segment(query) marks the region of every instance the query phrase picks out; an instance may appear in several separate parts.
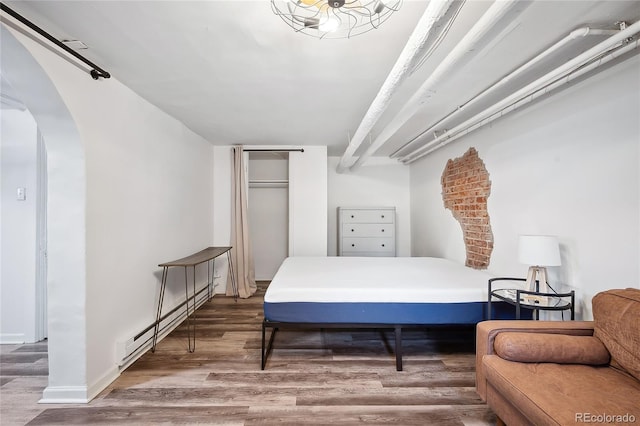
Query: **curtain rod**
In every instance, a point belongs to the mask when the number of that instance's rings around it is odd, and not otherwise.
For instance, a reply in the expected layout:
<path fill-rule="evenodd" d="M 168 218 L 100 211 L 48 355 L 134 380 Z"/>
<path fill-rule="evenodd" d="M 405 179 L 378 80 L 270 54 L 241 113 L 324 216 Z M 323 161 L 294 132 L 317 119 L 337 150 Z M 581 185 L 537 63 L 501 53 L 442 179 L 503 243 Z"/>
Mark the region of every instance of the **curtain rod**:
<path fill-rule="evenodd" d="M 304 149 L 300 148 L 298 149 L 243 149 L 243 151 L 248 152 L 304 152 Z"/>
<path fill-rule="evenodd" d="M 93 68 L 89 73 L 94 80 L 96 80 L 101 77 L 106 79 L 111 77 L 109 73 L 72 49 L 30 21 L 8 7 L 4 3 L 0 2 L 0 7 L 2 11 L 8 14 L 17 20 L 42 36 L 79 60 Z"/>

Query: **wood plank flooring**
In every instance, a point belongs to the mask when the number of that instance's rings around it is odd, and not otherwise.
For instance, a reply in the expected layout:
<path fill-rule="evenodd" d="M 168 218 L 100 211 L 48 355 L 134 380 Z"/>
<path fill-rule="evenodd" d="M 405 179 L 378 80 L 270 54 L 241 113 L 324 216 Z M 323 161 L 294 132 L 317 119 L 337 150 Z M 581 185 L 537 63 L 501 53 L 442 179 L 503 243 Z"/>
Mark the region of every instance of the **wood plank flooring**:
<path fill-rule="evenodd" d="M 265 371 L 260 370 L 260 337 L 263 295 L 269 282 L 261 282 L 255 297 L 234 302 L 232 298 L 216 296 L 197 311 L 197 339 L 195 353 L 187 353 L 186 328 L 181 326 L 159 343 L 155 353 L 148 352 L 121 374 L 119 378 L 88 405 L 37 405 L 47 381 L 46 344 L 1 347 L 0 425 L 87 425 L 94 424 L 117 425 L 221 424 L 228 425 L 335 425 L 368 424 L 477 426 L 495 424 L 495 417 L 474 391 L 474 330 L 470 328 L 418 330 L 403 332 L 404 371 L 396 372 L 392 331 L 360 330 L 279 330 Z"/>

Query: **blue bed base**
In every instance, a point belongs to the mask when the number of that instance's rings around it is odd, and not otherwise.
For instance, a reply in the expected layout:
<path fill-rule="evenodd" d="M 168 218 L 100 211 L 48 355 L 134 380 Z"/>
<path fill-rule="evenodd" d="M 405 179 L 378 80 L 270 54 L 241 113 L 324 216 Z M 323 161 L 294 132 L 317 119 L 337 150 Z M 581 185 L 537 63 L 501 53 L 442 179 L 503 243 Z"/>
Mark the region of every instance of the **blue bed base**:
<path fill-rule="evenodd" d="M 264 302 L 264 317 L 271 321 L 299 323 L 338 323 L 411 324 L 428 324 L 432 325 L 447 324 L 475 324 L 487 318 L 487 302 L 449 303 L 334 303 L 300 302 L 272 303 Z M 492 319 L 514 319 L 513 308 L 507 304 L 492 302 Z"/>

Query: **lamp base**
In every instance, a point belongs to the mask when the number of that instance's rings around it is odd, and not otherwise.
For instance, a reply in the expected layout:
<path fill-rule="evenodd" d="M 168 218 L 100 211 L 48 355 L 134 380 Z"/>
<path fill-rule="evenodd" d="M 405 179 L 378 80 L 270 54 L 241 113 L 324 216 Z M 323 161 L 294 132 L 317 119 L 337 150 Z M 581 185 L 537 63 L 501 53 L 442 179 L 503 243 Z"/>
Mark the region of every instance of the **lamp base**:
<path fill-rule="evenodd" d="M 545 267 L 537 266 L 530 266 L 528 272 L 525 287 L 528 291 L 545 292 L 549 292 L 549 287 L 547 279 L 547 272 Z M 542 289 L 540 288 L 540 284 L 542 285 Z"/>

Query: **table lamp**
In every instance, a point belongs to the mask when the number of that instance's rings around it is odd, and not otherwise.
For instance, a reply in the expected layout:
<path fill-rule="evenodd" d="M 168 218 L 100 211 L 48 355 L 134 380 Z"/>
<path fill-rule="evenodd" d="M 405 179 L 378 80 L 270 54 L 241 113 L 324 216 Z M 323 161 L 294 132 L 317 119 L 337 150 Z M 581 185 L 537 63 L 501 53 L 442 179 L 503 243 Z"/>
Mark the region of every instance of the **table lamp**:
<path fill-rule="evenodd" d="M 528 272 L 526 283 L 526 288 L 530 291 L 536 291 L 536 279 L 544 286 L 544 292 L 548 292 L 549 288 L 547 279 L 546 266 L 561 266 L 561 261 L 558 241 L 556 236 L 540 235 L 520 235 L 518 243 L 518 254 L 519 262 L 530 265 Z"/>

